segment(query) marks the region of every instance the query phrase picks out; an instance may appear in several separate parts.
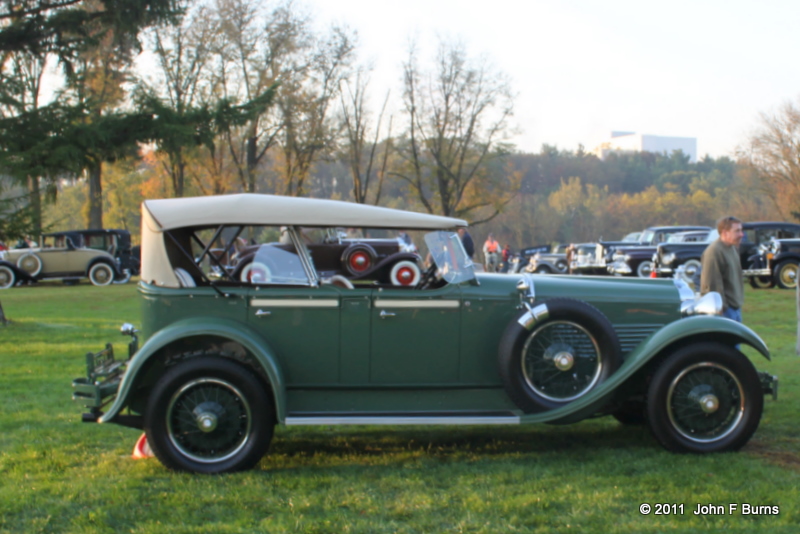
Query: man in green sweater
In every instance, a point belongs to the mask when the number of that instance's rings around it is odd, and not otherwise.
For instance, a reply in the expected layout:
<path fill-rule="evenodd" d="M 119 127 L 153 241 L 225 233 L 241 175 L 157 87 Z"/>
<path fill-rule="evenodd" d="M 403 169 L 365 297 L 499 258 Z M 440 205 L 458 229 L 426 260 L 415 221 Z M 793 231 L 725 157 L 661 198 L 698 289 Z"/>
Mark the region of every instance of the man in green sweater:
<path fill-rule="evenodd" d="M 728 216 L 720 219 L 717 223 L 719 238 L 708 246 L 702 255 L 701 288 L 701 294 L 705 294 L 711 291 L 717 292 L 721 295 L 723 303 L 723 316 L 742 323 L 741 308 L 744 300 L 743 275 L 740 256 L 738 248 L 744 235 L 741 221 L 735 217 Z"/>

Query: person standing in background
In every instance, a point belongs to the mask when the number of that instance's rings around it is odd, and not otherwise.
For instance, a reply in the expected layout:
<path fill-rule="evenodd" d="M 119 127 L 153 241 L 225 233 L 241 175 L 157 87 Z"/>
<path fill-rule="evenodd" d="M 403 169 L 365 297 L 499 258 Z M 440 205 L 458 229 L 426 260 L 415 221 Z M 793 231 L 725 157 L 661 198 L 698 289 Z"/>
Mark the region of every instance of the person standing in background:
<path fill-rule="evenodd" d="M 474 242 L 468 231 L 464 228 L 458 228 L 458 234 L 461 240 L 463 246 L 470 260 L 474 258 L 475 250 Z"/>
<path fill-rule="evenodd" d="M 499 243 L 494 239 L 493 234 L 490 233 L 484 243 L 483 250 L 485 261 L 485 266 L 486 272 L 496 272 L 498 265 L 498 254 L 500 250 Z"/>
<path fill-rule="evenodd" d="M 718 220 L 717 227 L 719 238 L 708 246 L 703 253 L 701 260 L 702 265 L 700 286 L 702 295 L 712 291 L 718 292 L 722 296 L 723 306 L 722 316 L 742 323 L 742 315 L 741 310 L 744 298 L 743 277 L 739 247 L 744 235 L 741 221 L 735 217 L 727 216 Z"/>

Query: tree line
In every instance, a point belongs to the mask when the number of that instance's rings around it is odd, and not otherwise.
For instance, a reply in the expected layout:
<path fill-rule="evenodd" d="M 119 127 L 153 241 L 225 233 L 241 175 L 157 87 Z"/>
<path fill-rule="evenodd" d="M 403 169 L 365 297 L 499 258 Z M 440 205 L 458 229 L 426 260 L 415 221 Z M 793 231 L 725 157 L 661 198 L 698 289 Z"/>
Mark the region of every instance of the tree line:
<path fill-rule="evenodd" d="M 612 154 L 603 162 L 580 147 L 575 152 L 546 145 L 536 154 L 520 154 L 508 142 L 512 129 L 514 94 L 505 75 L 469 53 L 462 42 L 441 41 L 430 62 L 412 44 L 399 71 L 399 90 L 376 100 L 370 89 L 370 67 L 359 60 L 358 35 L 344 25 L 320 29 L 302 5 L 291 1 L 219 0 L 12 0 L 0 6 L 0 174 L 0 241 L 38 232 L 43 228 L 122 227 L 138 233 L 138 205 L 145 198 L 251 192 L 343 199 L 465 218 L 517 248 L 533 244 L 614 238 L 652 224 L 709 224 L 726 212 L 748 220 L 793 218 L 800 195 L 799 144 L 800 121 L 792 104 L 767 116 L 735 159 L 707 157 L 692 164 L 684 154 Z"/>

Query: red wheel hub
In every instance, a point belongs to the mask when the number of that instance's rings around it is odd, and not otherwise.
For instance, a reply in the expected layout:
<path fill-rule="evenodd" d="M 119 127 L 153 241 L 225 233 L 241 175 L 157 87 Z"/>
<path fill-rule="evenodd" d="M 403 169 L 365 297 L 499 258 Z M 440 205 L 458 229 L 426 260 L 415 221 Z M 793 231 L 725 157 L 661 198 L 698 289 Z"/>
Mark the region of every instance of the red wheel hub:
<path fill-rule="evenodd" d="M 404 267 L 400 269 L 396 273 L 398 284 L 406 286 L 411 284 L 415 278 L 415 274 L 414 270 L 408 267 Z"/>
<path fill-rule="evenodd" d="M 371 261 L 369 256 L 366 252 L 358 251 L 352 254 L 349 259 L 349 264 L 352 271 L 357 272 L 363 272 L 370 268 Z"/>

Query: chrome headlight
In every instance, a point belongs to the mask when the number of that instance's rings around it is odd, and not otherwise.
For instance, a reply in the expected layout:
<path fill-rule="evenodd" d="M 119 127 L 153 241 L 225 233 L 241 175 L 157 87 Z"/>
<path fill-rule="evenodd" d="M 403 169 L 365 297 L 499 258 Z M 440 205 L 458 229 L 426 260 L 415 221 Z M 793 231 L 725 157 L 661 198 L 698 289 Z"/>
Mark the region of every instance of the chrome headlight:
<path fill-rule="evenodd" d="M 683 316 L 702 315 L 721 315 L 723 306 L 720 294 L 716 292 L 711 292 L 691 300 L 687 300 L 681 303 L 681 313 Z"/>
<path fill-rule="evenodd" d="M 673 263 L 675 259 L 675 254 L 673 253 L 668 253 L 663 255 L 662 260 L 662 265 L 668 265 Z"/>

